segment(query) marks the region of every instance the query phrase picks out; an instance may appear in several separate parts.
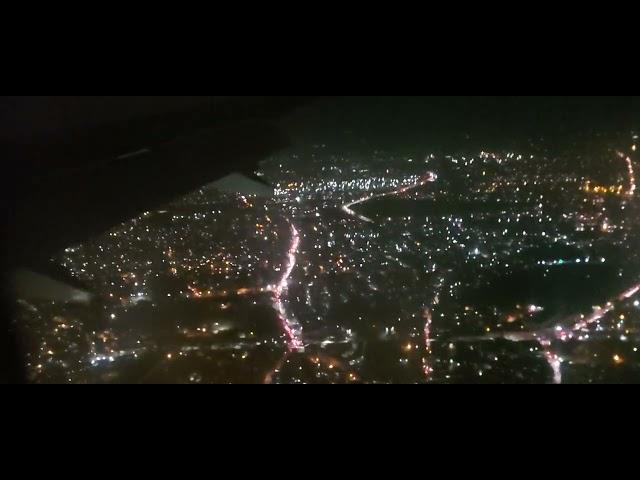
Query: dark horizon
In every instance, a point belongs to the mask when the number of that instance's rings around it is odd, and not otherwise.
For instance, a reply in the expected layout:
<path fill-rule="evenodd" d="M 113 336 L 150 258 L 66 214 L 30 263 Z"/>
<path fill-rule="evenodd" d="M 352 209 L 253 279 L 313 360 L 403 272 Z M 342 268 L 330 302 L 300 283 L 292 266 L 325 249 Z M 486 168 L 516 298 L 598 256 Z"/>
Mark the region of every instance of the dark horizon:
<path fill-rule="evenodd" d="M 640 97 L 634 96 L 449 96 L 396 97 L 384 96 L 380 97 L 331 97 L 326 101 L 310 105 L 294 114 L 285 125 L 302 141 L 318 141 L 324 138 L 336 142 L 352 142 L 364 139 L 370 142 L 393 147 L 409 143 L 437 143 L 444 141 L 451 143 L 468 136 L 497 142 L 506 135 L 514 136 L 517 142 L 529 137 L 536 138 L 547 136 L 551 142 L 560 143 L 563 137 L 600 130 L 608 132 L 637 128 L 640 121 Z"/>

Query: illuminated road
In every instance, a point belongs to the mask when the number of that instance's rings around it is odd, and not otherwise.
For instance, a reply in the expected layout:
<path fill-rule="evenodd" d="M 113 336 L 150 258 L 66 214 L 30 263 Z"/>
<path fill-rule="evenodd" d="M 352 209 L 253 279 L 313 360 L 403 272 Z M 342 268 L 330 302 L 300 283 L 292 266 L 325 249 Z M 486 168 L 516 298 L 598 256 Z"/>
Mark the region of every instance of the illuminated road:
<path fill-rule="evenodd" d="M 405 194 L 420 187 L 437 180 L 437 175 L 432 172 L 428 172 L 420 178 L 416 184 L 410 186 L 406 186 L 390 192 L 379 194 L 374 194 L 363 197 L 357 200 L 342 206 L 341 210 L 348 215 L 362 221 L 369 223 L 375 223 L 372 219 L 359 214 L 354 211 L 353 207 L 375 199 L 378 199 Z"/>
<path fill-rule="evenodd" d="M 424 327 L 424 333 L 425 351 L 426 355 L 423 359 L 423 370 L 426 380 L 430 381 L 434 371 L 433 367 L 431 363 L 432 349 L 432 339 L 431 335 L 432 319 L 432 311 L 430 308 L 426 308 L 423 313 Z"/>
<path fill-rule="evenodd" d="M 640 284 L 638 284 L 625 291 L 613 300 L 608 302 L 605 307 L 597 307 L 591 315 L 574 322 L 572 325 L 560 324 L 556 327 L 556 335 L 559 339 L 564 341 L 573 338 L 573 333 L 566 333 L 567 330 L 574 332 L 580 331 L 593 324 L 598 322 L 616 308 L 615 302 L 622 302 L 636 295 L 640 290 Z"/>
<path fill-rule="evenodd" d="M 562 374 L 561 370 L 562 360 L 552 349 L 552 341 L 557 340 L 563 342 L 574 340 L 583 341 L 584 337 L 577 333 L 597 323 L 617 307 L 616 303 L 623 302 L 630 299 L 640 292 L 640 283 L 631 287 L 611 300 L 603 307 L 595 307 L 593 313 L 587 316 L 583 315 L 569 317 L 562 322 L 554 322 L 552 326 L 545 326 L 539 329 L 521 332 L 493 333 L 488 335 L 473 337 L 456 337 L 456 341 L 468 342 L 481 341 L 492 341 L 498 339 L 502 339 L 513 342 L 528 342 L 535 341 L 541 346 L 545 360 L 549 365 L 553 372 L 554 383 L 558 384 L 562 383 Z"/>
<path fill-rule="evenodd" d="M 540 345 L 543 349 L 544 353 L 544 357 L 553 372 L 553 384 L 562 384 L 562 360 L 551 348 L 551 341 L 544 339 L 539 340 Z"/>
<path fill-rule="evenodd" d="M 291 237 L 291 242 L 287 254 L 287 262 L 284 274 L 279 282 L 273 289 L 273 303 L 274 308 L 278 314 L 279 321 L 287 339 L 287 347 L 290 352 L 299 352 L 304 351 L 304 344 L 302 338 L 302 327 L 296 320 L 287 313 L 284 303 L 285 301 L 284 297 L 288 289 L 289 281 L 297 262 L 297 256 L 300 243 L 300 236 L 298 231 L 294 225 L 290 223 Z"/>
<path fill-rule="evenodd" d="M 570 325 L 566 329 L 565 324 L 558 324 L 554 330 L 555 337 L 559 340 L 565 342 L 574 338 L 576 332 L 583 330 L 589 326 L 598 322 L 616 308 L 615 302 L 622 302 L 636 295 L 640 290 L 640 284 L 632 287 L 621 294 L 613 301 L 608 302 L 604 308 L 599 307 L 589 316 L 585 318 L 580 317 L 579 321 L 569 321 Z M 551 350 L 551 342 L 543 337 L 538 341 L 545 351 L 545 358 L 554 372 L 554 383 L 562 383 L 561 365 L 562 361 L 560 357 Z M 583 339 L 579 335 L 578 340 Z M 547 333 L 542 335 L 549 335 Z"/>
<path fill-rule="evenodd" d="M 625 160 L 628 172 L 629 180 L 629 189 L 627 193 L 628 197 L 634 197 L 637 186 L 636 188 L 636 183 L 635 174 L 634 170 L 633 163 L 630 156 L 618 151 L 617 154 L 619 157 Z M 635 147 L 632 151 L 636 151 Z"/>

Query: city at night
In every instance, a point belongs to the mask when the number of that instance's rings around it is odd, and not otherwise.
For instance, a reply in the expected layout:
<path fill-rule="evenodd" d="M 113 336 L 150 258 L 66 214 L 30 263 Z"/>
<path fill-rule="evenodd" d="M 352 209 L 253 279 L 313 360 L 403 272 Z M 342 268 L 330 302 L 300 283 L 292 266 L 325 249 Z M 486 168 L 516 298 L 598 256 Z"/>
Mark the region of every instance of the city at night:
<path fill-rule="evenodd" d="M 50 384 L 640 384 L 640 201 L 636 178 L 640 173 L 640 99 L 631 97 L 386 97 L 3 97 L 2 141 L 10 155 L 26 159 L 12 183 L 12 206 L 6 227 L 4 339 L 9 383 Z"/>

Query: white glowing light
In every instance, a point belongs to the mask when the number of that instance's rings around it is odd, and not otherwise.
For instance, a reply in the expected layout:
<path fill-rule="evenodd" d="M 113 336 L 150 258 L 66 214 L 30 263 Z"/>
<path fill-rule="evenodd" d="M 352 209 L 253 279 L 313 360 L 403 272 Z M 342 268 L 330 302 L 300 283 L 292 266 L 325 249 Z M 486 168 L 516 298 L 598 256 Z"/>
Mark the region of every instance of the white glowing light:
<path fill-rule="evenodd" d="M 298 322 L 287 316 L 283 300 L 283 296 L 288 288 L 289 281 L 297 262 L 297 255 L 300 243 L 300 236 L 298 231 L 294 225 L 291 225 L 292 240 L 288 252 L 288 262 L 283 276 L 273 292 L 274 306 L 279 316 L 282 327 L 287 337 L 287 344 L 289 351 L 304 351 L 304 344 L 301 337 L 301 327 Z"/>

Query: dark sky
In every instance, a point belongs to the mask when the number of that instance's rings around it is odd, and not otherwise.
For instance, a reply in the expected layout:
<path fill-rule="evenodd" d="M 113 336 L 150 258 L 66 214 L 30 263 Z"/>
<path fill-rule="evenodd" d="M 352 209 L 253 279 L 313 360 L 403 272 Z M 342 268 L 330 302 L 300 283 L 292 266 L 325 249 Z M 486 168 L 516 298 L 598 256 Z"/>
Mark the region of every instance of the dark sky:
<path fill-rule="evenodd" d="M 553 141 L 560 140 L 577 132 L 637 129 L 640 122 L 640 97 L 622 96 L 341 96 L 321 97 L 286 119 L 283 124 L 298 143 L 330 143 L 339 148 L 367 142 L 373 146 L 396 148 L 425 144 L 450 148 L 469 136 L 479 144 L 491 145 L 512 141 L 516 143 L 528 138 L 551 137 Z M 24 96 L 20 97 L 0 97 L 0 141 L 13 140 L 20 144 L 82 128 L 86 129 L 129 119 L 162 113 L 186 111 L 204 106 L 231 104 L 242 113 L 244 105 L 262 97 L 198 96 Z"/>
<path fill-rule="evenodd" d="M 289 129 L 299 141 L 343 142 L 347 143 L 363 139 L 381 146 L 398 147 L 425 142 L 454 142 L 469 135 L 491 142 L 542 136 L 560 137 L 590 130 L 613 130 L 637 128 L 640 118 L 640 103 L 638 97 L 602 96 L 382 96 L 370 97 L 335 97 L 317 102 L 301 110 L 288 121 Z"/>
<path fill-rule="evenodd" d="M 380 142 L 402 143 L 430 133 L 471 133 L 485 130 L 509 134 L 515 132 L 540 132 L 589 127 L 604 128 L 623 125 L 630 126 L 640 118 L 640 102 L 637 97 L 604 96 L 367 96 L 335 97 L 322 97 L 309 107 L 303 109 L 289 121 L 290 130 L 305 137 L 342 137 L 345 132 L 365 137 L 378 138 Z M 170 111 L 179 111 L 230 99 L 250 99 L 259 97 L 199 96 L 23 96 L 19 97 L 0 97 L 0 137 L 28 137 L 34 133 L 51 134 L 80 126 L 90 127 L 129 117 L 149 115 Z"/>

